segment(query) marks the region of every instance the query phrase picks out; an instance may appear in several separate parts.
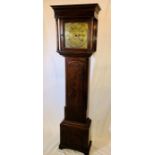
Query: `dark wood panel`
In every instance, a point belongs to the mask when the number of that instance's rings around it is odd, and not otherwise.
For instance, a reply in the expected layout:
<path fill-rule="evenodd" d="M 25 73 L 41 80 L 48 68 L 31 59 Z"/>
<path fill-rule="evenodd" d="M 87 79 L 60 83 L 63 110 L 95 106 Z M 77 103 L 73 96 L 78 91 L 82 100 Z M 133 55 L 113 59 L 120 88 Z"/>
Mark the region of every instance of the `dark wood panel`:
<path fill-rule="evenodd" d="M 89 59 L 87 58 L 78 58 L 66 57 L 66 97 L 66 106 L 65 111 L 66 119 L 71 120 L 77 121 L 84 122 L 86 121 L 86 117 L 87 101 L 87 96 L 88 78 L 88 68 L 89 70 L 88 64 Z"/>
<path fill-rule="evenodd" d="M 85 124 L 77 123 L 76 121 L 76 123 L 68 121 L 63 121 L 60 126 L 61 126 L 61 140 L 60 138 L 61 143 L 59 147 L 59 148 L 63 149 L 64 148 L 71 148 L 75 150 L 81 151 L 82 152 L 86 154 L 84 155 L 88 155 L 91 143 L 89 139 L 89 130 L 91 122 L 90 118 L 89 120 L 88 118 Z"/>
<path fill-rule="evenodd" d="M 59 5 L 51 6 L 55 11 L 55 17 L 63 17 L 74 18 L 75 16 L 78 17 L 93 17 L 97 18 L 97 15 L 101 8 L 100 8 L 98 4 L 83 4 L 81 5 Z M 95 14 L 94 12 L 95 10 Z"/>

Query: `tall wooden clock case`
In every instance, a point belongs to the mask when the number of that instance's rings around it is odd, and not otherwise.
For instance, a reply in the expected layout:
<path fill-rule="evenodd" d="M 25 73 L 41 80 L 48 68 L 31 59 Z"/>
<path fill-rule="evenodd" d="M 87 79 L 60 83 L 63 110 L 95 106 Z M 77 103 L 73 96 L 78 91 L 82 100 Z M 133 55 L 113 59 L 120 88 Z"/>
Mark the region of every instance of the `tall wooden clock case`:
<path fill-rule="evenodd" d="M 54 10 L 56 22 L 57 38 L 57 52 L 65 57 L 66 79 L 66 104 L 64 109 L 65 115 L 64 119 L 60 125 L 60 142 L 59 149 L 68 148 L 80 151 L 87 155 L 89 154 L 91 143 L 89 136 L 89 131 L 91 123 L 91 119 L 87 118 L 87 112 L 88 90 L 89 66 L 89 57 L 96 51 L 97 33 L 97 24 L 98 20 L 97 19 L 100 8 L 98 4 L 87 4 L 83 5 L 59 5 L 51 6 Z"/>

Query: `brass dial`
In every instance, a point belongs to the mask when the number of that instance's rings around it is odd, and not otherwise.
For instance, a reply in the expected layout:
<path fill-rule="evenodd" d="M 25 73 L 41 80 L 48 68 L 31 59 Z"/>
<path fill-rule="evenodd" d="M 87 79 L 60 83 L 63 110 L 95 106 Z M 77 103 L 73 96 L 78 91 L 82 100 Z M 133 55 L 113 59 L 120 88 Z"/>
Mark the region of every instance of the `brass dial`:
<path fill-rule="evenodd" d="M 68 48 L 76 48 L 85 49 L 87 48 L 88 40 L 88 23 L 84 22 L 66 22 L 65 25 L 65 47 Z"/>

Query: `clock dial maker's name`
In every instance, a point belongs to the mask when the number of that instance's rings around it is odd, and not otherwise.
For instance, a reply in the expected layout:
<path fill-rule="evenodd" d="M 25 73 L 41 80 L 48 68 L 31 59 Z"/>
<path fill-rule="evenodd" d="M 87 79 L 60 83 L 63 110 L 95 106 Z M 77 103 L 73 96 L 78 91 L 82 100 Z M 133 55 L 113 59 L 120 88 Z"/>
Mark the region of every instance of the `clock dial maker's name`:
<path fill-rule="evenodd" d="M 79 23 L 81 22 L 67 22 L 69 23 L 65 23 L 65 47 L 68 48 L 75 48 L 86 49 L 87 47 L 88 31 L 88 24 L 83 22 Z"/>

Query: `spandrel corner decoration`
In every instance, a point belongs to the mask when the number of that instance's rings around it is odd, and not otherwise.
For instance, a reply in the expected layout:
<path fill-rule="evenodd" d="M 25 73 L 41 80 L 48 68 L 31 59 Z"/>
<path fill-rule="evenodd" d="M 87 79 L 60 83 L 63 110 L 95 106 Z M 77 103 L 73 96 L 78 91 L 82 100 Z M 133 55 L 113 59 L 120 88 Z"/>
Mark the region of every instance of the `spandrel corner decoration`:
<path fill-rule="evenodd" d="M 97 29 L 98 15 L 100 8 L 98 4 L 86 4 L 82 5 L 57 5 L 51 6 L 54 10 L 56 22 L 57 40 L 57 52 L 65 57 L 66 77 L 66 104 L 64 109 L 65 115 L 64 119 L 60 125 L 60 142 L 59 149 L 67 148 L 77 150 L 84 153 L 86 155 L 88 155 L 92 143 L 89 134 L 91 123 L 91 119 L 87 117 L 88 86 L 89 70 L 89 57 L 96 51 L 97 33 Z"/>

